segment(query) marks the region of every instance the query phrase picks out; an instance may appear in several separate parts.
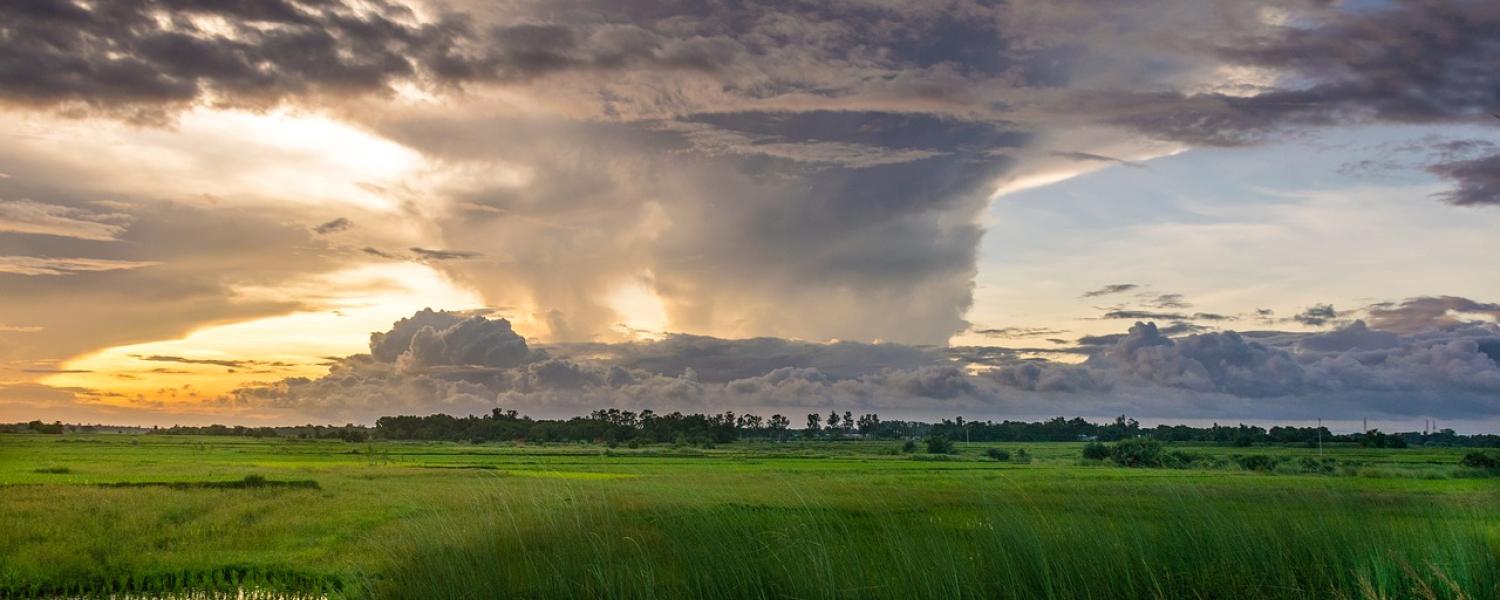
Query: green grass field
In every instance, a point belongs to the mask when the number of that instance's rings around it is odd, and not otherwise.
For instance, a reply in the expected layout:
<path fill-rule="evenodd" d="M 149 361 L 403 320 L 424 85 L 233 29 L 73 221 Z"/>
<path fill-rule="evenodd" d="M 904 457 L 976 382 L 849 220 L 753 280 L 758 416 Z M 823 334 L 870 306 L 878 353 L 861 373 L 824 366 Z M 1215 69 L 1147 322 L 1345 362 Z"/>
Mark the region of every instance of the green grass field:
<path fill-rule="evenodd" d="M 276 597 L 483 598 L 1500 598 L 1500 480 L 1457 468 L 1461 450 L 1325 450 L 1344 465 L 1336 475 L 1249 472 L 1233 468 L 1201 470 L 1129 469 L 1080 461 L 1078 444 L 962 444 L 951 459 L 890 453 L 898 442 L 737 443 L 707 450 L 654 447 L 627 450 L 585 445 L 476 446 L 441 443 L 373 443 L 172 436 L 10 434 L 0 440 L 0 597 L 66 597 L 250 590 Z M 1200 448 L 1195 453 L 1315 456 L 1310 448 Z M 989 446 L 1028 450 L 1033 460 L 1024 464 L 985 458 Z"/>

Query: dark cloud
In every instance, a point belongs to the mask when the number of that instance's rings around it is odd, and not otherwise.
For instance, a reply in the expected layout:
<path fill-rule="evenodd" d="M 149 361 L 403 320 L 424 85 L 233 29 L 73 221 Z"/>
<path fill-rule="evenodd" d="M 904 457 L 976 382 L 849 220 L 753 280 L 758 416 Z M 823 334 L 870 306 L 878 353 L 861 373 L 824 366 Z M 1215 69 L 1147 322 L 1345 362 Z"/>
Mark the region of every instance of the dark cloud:
<path fill-rule="evenodd" d="M 1192 306 L 1189 302 L 1187 302 L 1182 294 L 1170 293 L 1158 295 L 1154 298 L 1147 300 L 1144 304 L 1149 307 L 1159 309 L 1177 309 L 1188 308 Z"/>
<path fill-rule="evenodd" d="M 1124 337 L 1125 334 L 1104 334 L 1106 335 L 1084 336 L 1078 338 L 1077 343 L 1082 346 L 1106 346 L 1114 344 Z"/>
<path fill-rule="evenodd" d="M 1052 152 L 1051 155 L 1070 160 L 1080 162 L 1101 162 L 1119 164 L 1135 168 L 1146 168 L 1145 165 L 1135 162 L 1107 156 L 1085 152 L 1069 151 L 1067 152 Z"/>
<path fill-rule="evenodd" d="M 1403 1 L 1376 8 L 1335 7 L 1309 22 L 1295 20 L 1260 34 L 1226 32 L 1214 54 L 1231 64 L 1277 69 L 1288 84 L 1241 96 L 1216 93 L 1144 92 L 1093 101 L 1097 108 L 1130 111 L 1115 120 L 1154 135 L 1200 145 L 1234 145 L 1254 142 L 1281 128 L 1374 120 L 1399 123 L 1467 122 L 1477 119 L 1500 103 L 1493 64 L 1500 61 L 1500 45 L 1494 42 L 1494 33 L 1500 26 L 1500 7 L 1484 0 L 1463 0 L 1452 2 Z"/>
<path fill-rule="evenodd" d="M 425 260 L 440 261 L 469 259 L 482 256 L 482 254 L 477 252 L 434 249 L 429 249 L 418 247 L 413 247 L 409 249 L 420 258 Z M 366 253 L 370 252 L 367 248 Z"/>
<path fill-rule="evenodd" d="M 711 71 L 722 67 L 738 49 L 728 39 L 672 39 L 633 25 L 512 23 L 481 29 L 468 14 L 440 13 L 426 23 L 400 2 L 302 2 L 224 3 L 177 0 L 127 0 L 85 5 L 66 0 L 33 0 L 0 6 L 0 60 L 0 98 L 23 105 L 91 108 L 147 120 L 160 120 L 169 110 L 204 101 L 221 106 L 263 107 L 291 99 L 391 94 L 400 82 L 435 88 L 469 82 L 522 82 L 560 72 L 641 68 Z"/>
<path fill-rule="evenodd" d="M 1096 297 L 1117 294 L 1137 289 L 1141 286 L 1137 284 L 1125 283 L 1123 284 L 1109 284 L 1097 289 L 1091 290 L 1083 293 L 1081 297 Z"/>
<path fill-rule="evenodd" d="M 1449 191 L 1438 193 L 1437 197 L 1443 201 L 1458 206 L 1500 206 L 1500 153 L 1486 157 L 1435 164 L 1427 168 L 1430 172 L 1453 181 L 1456 187 Z"/>
<path fill-rule="evenodd" d="M 361 252 L 367 255 L 390 260 L 400 260 L 401 257 L 376 248 L 367 246 L 361 249 Z"/>
<path fill-rule="evenodd" d="M 1138 310 L 1128 310 L 1122 309 L 1108 311 L 1100 317 L 1104 319 L 1125 319 L 1129 320 L 1138 319 L 1176 321 L 1190 321 L 1194 320 L 1211 321 L 1226 321 L 1235 320 L 1239 317 L 1214 313 L 1201 312 L 1189 314 L 1181 313 Z"/>
<path fill-rule="evenodd" d="M 1500 304 L 1479 302 L 1466 298 L 1450 296 L 1410 298 L 1396 305 L 1378 305 L 1368 309 L 1371 325 L 1378 329 L 1400 332 L 1413 332 L 1428 329 L 1447 329 L 1470 323 L 1500 320 Z"/>
<path fill-rule="evenodd" d="M 766 337 L 734 340 L 695 335 L 671 334 L 660 340 L 609 344 L 552 344 L 543 347 L 549 352 L 560 357 L 587 357 L 627 368 L 674 376 L 679 376 L 691 370 L 701 382 L 721 382 L 758 375 L 782 367 L 816 369 L 833 377 L 846 378 L 875 373 L 888 369 L 907 369 L 938 364 L 944 360 L 940 350 L 897 344 L 874 344 L 855 342 L 818 343 Z"/>
<path fill-rule="evenodd" d="M 198 359 L 167 355 L 132 355 L 134 359 L 151 362 L 164 362 L 188 364 L 220 366 L 228 368 L 261 367 L 289 367 L 295 365 L 278 361 L 266 361 L 243 359 Z"/>
<path fill-rule="evenodd" d="M 353 227 L 353 222 L 346 218 L 341 217 L 320 224 L 312 228 L 313 232 L 322 235 L 345 231 Z"/>
<path fill-rule="evenodd" d="M 1185 320 L 1190 318 L 1188 315 L 1180 313 L 1170 313 L 1139 310 L 1128 310 L 1122 309 L 1108 311 L 1100 317 L 1104 319 L 1122 319 L 1126 320 L 1143 319 L 1167 320 L 1174 321 Z"/>
<path fill-rule="evenodd" d="M 1036 327 L 1013 327 L 974 329 L 973 333 L 990 337 L 1006 339 L 1025 338 L 1047 336 L 1052 336 L 1063 333 L 1067 333 L 1067 330 Z"/>
<path fill-rule="evenodd" d="M 1335 310 L 1333 306 L 1326 304 L 1319 304 L 1307 308 L 1290 318 L 1292 321 L 1310 326 L 1322 326 L 1330 322 L 1339 317 L 1339 313 Z"/>

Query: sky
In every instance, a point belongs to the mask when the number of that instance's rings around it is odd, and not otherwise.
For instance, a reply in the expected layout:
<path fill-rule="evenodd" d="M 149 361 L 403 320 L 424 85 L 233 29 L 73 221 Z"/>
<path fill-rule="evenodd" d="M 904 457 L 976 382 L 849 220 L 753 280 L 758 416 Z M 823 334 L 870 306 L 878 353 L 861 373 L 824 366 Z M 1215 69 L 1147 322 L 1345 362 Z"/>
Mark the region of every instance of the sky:
<path fill-rule="evenodd" d="M 876 0 L 647 2 L 642 0 L 442 1 L 25 0 L 0 6 L 0 422 L 36 419 L 127 424 L 370 422 L 383 414 L 482 413 L 496 407 L 555 417 L 606 408 L 794 414 L 839 409 L 898 418 L 1136 417 L 1145 422 L 1329 423 L 1416 431 L 1432 421 L 1464 432 L 1495 431 L 1500 424 L 1500 289 L 1494 241 L 1500 215 L 1500 4 L 1484 1 L 954 0 L 911 3 Z"/>

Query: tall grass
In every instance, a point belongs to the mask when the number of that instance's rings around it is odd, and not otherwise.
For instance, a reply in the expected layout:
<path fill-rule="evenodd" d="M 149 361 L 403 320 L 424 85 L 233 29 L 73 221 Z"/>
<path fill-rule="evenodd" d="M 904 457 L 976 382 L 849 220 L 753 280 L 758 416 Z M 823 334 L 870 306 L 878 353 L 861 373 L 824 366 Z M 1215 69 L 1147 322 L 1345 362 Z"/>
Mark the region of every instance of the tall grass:
<path fill-rule="evenodd" d="M 526 497 L 495 493 L 474 499 L 491 507 L 476 521 L 429 522 L 388 544 L 388 567 L 365 578 L 361 594 L 381 598 L 749 598 L 1014 598 L 1018 599 L 1149 598 L 1500 598 L 1500 544 L 1482 516 L 1464 509 L 1413 520 L 1391 514 L 1380 520 L 1350 504 L 1371 501 L 1327 491 L 1284 491 L 1235 499 L 1192 488 L 1178 493 L 1142 493 L 1134 502 L 1100 502 L 1086 497 L 1032 504 L 1023 496 L 991 498 L 977 506 L 913 507 L 867 497 L 863 505 L 833 507 L 807 502 L 671 507 L 631 506 L 585 487 L 569 486 Z"/>

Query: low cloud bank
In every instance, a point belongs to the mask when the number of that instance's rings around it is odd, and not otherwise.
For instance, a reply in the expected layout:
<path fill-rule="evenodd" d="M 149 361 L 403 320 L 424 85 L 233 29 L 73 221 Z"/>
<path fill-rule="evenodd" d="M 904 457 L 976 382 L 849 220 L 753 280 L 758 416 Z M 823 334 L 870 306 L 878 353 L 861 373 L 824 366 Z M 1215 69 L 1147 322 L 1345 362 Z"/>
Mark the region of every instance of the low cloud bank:
<path fill-rule="evenodd" d="M 1400 320 L 1402 332 L 1375 329 L 1361 320 L 1321 333 L 1223 331 L 1171 337 L 1153 323 L 1139 322 L 1078 364 L 1016 358 L 968 360 L 975 353 L 895 344 L 815 343 L 768 338 L 733 340 L 676 334 L 655 342 L 531 346 L 503 320 L 426 309 L 371 337 L 371 353 L 342 358 L 321 379 L 295 378 L 238 390 L 222 402 L 242 409 L 285 409 L 322 418 L 364 420 L 391 413 L 480 412 L 499 406 L 541 415 L 571 414 L 603 407 L 696 411 L 789 411 L 815 409 L 879 410 L 902 415 L 976 414 L 980 415 L 1127 414 L 1150 418 L 1280 419 L 1432 416 L 1447 419 L 1485 419 L 1500 415 L 1500 325 L 1436 314 L 1426 328 L 1412 329 L 1414 316 Z M 1416 299 L 1403 306 L 1426 307 L 1431 303 Z"/>

